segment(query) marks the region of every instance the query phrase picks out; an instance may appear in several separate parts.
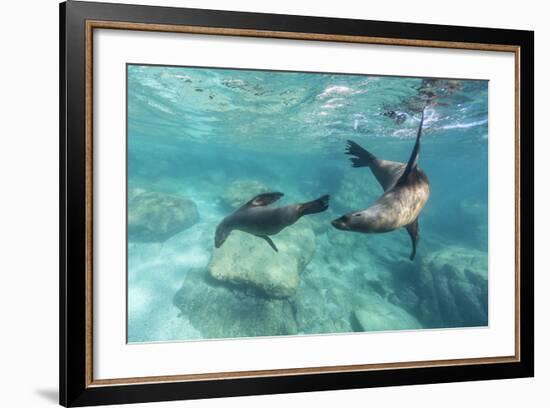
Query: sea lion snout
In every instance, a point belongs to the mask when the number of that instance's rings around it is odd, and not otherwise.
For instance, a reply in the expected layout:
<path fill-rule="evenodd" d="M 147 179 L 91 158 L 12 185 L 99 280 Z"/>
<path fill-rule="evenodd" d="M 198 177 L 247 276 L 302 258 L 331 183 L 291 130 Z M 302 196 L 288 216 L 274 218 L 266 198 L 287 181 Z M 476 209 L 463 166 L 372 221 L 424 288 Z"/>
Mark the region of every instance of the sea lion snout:
<path fill-rule="evenodd" d="M 345 230 L 349 229 L 349 225 L 348 225 L 350 216 L 346 215 L 344 215 L 330 222 L 336 228 L 341 230 Z"/>

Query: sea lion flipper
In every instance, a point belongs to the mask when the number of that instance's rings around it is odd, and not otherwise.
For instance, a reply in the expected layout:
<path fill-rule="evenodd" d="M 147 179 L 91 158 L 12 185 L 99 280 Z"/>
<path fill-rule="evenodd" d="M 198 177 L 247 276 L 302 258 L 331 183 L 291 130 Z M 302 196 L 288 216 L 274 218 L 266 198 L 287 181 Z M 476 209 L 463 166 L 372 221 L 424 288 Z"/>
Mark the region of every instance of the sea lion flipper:
<path fill-rule="evenodd" d="M 244 205 L 243 208 L 250 207 L 266 206 L 271 204 L 275 202 L 281 198 L 284 194 L 280 192 L 270 192 L 266 193 L 258 194 Z"/>
<path fill-rule="evenodd" d="M 310 214 L 314 214 L 322 212 L 328 209 L 329 202 L 330 196 L 327 194 L 322 196 L 315 200 L 308 202 L 300 204 L 299 207 L 300 216 Z"/>
<path fill-rule="evenodd" d="M 414 260 L 416 252 L 416 249 L 417 243 L 419 239 L 419 228 L 418 219 L 417 219 L 410 224 L 406 226 L 406 229 L 411 239 L 412 247 L 412 251 L 410 257 L 410 261 Z"/>
<path fill-rule="evenodd" d="M 422 112 L 420 124 L 417 132 L 416 141 L 407 165 L 400 178 L 397 180 L 396 185 L 399 185 L 408 181 L 410 175 L 414 173 L 417 168 L 418 160 L 420 149 L 420 141 L 422 133 L 422 129 L 424 120 L 424 115 L 425 107 Z"/>
<path fill-rule="evenodd" d="M 347 140 L 346 150 L 345 153 L 352 156 L 356 156 L 349 159 L 352 163 L 352 167 L 368 167 L 372 162 L 377 160 L 376 156 L 371 153 L 358 144 L 351 140 Z"/>
<path fill-rule="evenodd" d="M 370 152 L 351 140 L 348 140 L 346 147 L 346 154 L 356 157 L 351 157 L 352 167 L 369 167 L 373 174 L 384 190 L 385 190 L 394 185 L 396 181 L 401 175 L 406 165 L 405 163 L 396 162 L 378 159 L 377 157 Z"/>
<path fill-rule="evenodd" d="M 261 235 L 263 236 L 257 236 L 264 239 L 272 248 L 275 252 L 278 252 L 278 249 L 274 243 L 269 236 L 265 235 Z"/>

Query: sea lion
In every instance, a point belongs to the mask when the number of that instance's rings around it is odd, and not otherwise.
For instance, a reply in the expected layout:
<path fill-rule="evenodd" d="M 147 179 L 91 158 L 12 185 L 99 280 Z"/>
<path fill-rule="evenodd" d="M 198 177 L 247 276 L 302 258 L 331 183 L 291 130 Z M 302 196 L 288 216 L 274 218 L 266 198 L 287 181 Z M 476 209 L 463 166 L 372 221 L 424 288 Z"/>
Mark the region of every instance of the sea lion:
<path fill-rule="evenodd" d="M 415 257 L 417 243 L 419 239 L 419 232 L 418 217 L 429 197 L 430 191 L 429 181 L 425 173 L 417 167 L 418 162 L 424 115 L 423 109 L 415 144 L 408 162 L 403 163 L 381 160 L 357 144 L 352 141 L 348 141 L 346 153 L 356 157 L 350 158 L 353 167 L 369 167 L 384 190 L 383 195 L 371 206 L 364 210 L 352 212 L 332 221 L 332 224 L 336 229 L 366 233 L 382 233 L 392 231 L 401 227 L 405 227 L 410 236 L 412 243 L 411 261 Z"/>
<path fill-rule="evenodd" d="M 285 228 L 293 224 L 304 215 L 317 213 L 325 211 L 328 207 L 329 195 L 324 195 L 316 200 L 300 204 L 296 204 L 275 208 L 269 207 L 269 205 L 280 199 L 284 194 L 280 192 L 271 192 L 257 195 L 230 215 L 226 216 L 218 226 L 215 235 L 215 247 L 218 248 L 223 244 L 233 229 L 243 231 L 264 239 L 277 253 L 278 251 L 276 246 L 269 236 L 274 235 L 278 233 Z"/>

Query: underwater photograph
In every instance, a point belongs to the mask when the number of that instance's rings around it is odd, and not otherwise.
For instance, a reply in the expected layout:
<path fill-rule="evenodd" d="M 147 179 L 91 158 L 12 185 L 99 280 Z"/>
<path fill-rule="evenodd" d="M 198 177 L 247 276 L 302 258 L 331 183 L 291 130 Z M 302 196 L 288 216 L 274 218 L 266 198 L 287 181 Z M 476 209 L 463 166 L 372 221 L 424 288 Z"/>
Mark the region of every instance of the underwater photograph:
<path fill-rule="evenodd" d="M 329 335 L 386 331 L 488 327 L 488 80 L 403 77 L 358 74 L 298 72 L 127 64 L 127 343 L 162 342 L 272 336 Z"/>

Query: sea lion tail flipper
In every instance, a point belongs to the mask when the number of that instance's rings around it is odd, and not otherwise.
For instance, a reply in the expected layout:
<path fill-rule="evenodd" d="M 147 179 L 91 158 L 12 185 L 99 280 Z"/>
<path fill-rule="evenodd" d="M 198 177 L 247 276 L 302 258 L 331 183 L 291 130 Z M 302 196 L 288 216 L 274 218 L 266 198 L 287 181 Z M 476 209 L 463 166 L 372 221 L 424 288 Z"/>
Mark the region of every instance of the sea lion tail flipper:
<path fill-rule="evenodd" d="M 324 195 L 319 198 L 315 200 L 298 205 L 300 206 L 301 215 L 313 214 L 325 211 L 328 207 L 330 196 L 328 195 Z"/>
<path fill-rule="evenodd" d="M 250 207 L 267 206 L 280 199 L 284 194 L 280 192 L 271 192 L 259 194 L 254 197 L 242 207 Z"/>
<path fill-rule="evenodd" d="M 418 219 L 417 219 L 408 225 L 406 227 L 407 232 L 408 232 L 411 239 L 412 247 L 412 251 L 410 257 L 410 261 L 414 260 L 416 254 L 416 250 L 417 244 L 419 240 L 419 228 Z"/>
<path fill-rule="evenodd" d="M 374 161 L 378 159 L 371 153 L 362 147 L 358 144 L 348 139 L 346 147 L 346 154 L 356 156 L 349 159 L 352 163 L 352 167 L 368 167 Z"/>
<path fill-rule="evenodd" d="M 416 140 L 414 147 L 406 167 L 401 176 L 396 183 L 397 186 L 402 183 L 407 181 L 409 176 L 417 167 L 420 149 L 420 142 L 421 138 L 424 119 L 425 114 L 424 116 L 425 106 L 422 111 L 420 123 L 417 133 Z"/>
<path fill-rule="evenodd" d="M 265 235 L 261 235 L 263 236 L 257 236 L 264 239 L 271 247 L 275 252 L 278 252 L 278 249 L 274 243 L 269 236 Z"/>

